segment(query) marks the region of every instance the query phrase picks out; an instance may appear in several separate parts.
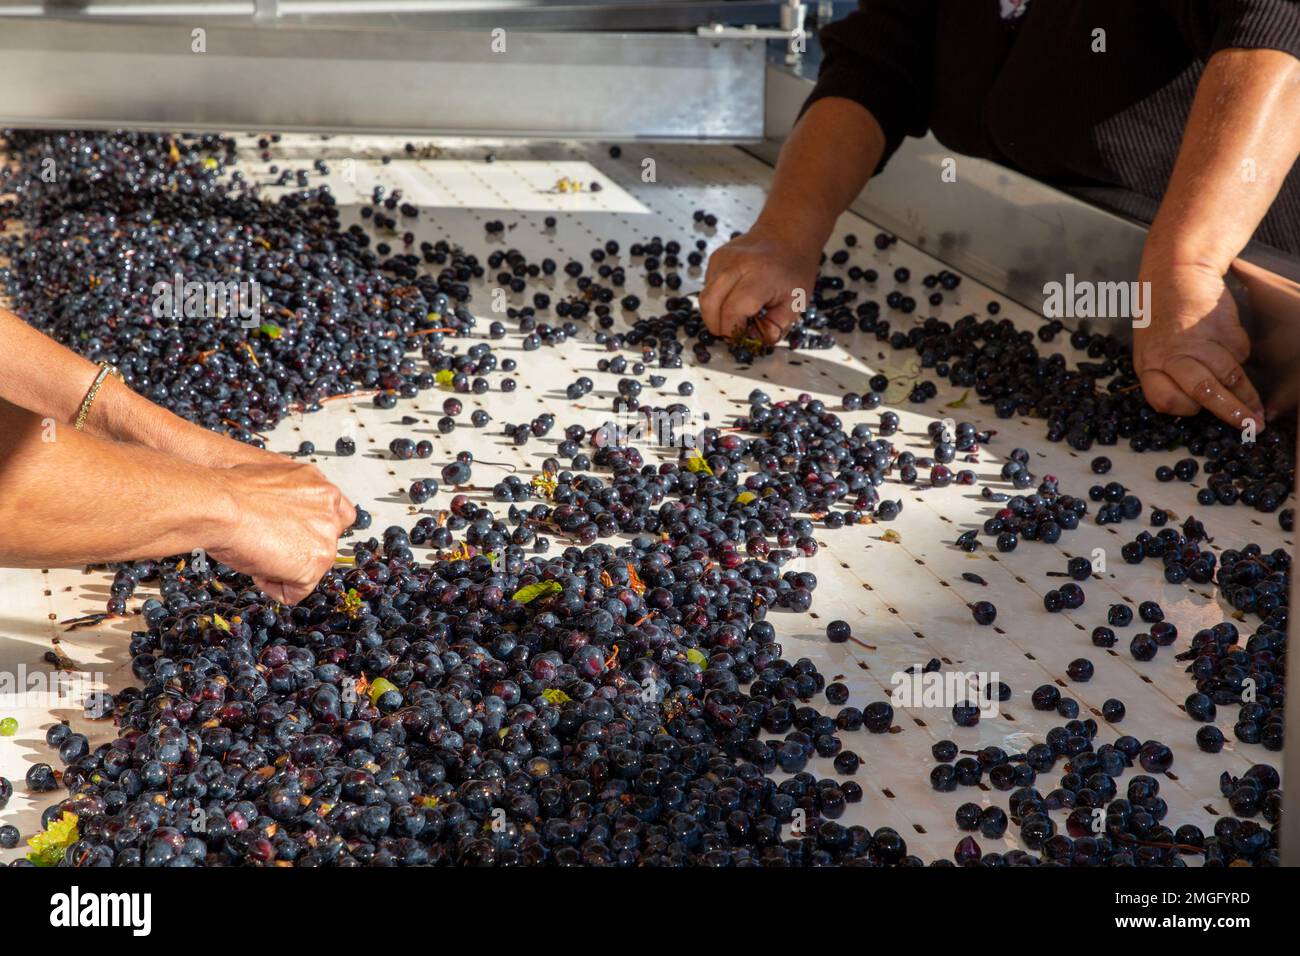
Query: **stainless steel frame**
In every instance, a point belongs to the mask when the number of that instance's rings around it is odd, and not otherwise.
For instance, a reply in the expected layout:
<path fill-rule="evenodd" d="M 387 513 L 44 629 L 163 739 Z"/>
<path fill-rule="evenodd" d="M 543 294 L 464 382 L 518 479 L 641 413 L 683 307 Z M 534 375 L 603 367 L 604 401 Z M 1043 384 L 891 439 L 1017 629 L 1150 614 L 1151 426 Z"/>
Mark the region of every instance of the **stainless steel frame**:
<path fill-rule="evenodd" d="M 1080 280 L 1101 281 L 1135 277 L 1146 232 L 1143 227 L 995 163 L 954 154 L 930 137 L 906 140 L 881 175 L 874 179 L 850 208 L 875 223 L 1035 311 L 1042 311 L 1043 285 L 1072 273 Z M 813 85 L 812 79 L 770 63 L 767 76 L 766 139 L 748 151 L 772 163 Z M 945 181 L 945 169 L 952 169 L 956 179 Z"/>
<path fill-rule="evenodd" d="M 459 30 L 499 26 L 547 31 L 568 30 L 691 30 L 701 25 L 717 22 L 741 25 L 774 26 L 782 22 L 784 7 L 792 6 L 779 0 L 739 0 L 730 3 L 717 0 L 469 0 L 43 0 L 0 0 L 0 16 L 87 18 L 92 19 L 138 17 L 157 19 L 175 17 L 278 19 L 296 23 L 334 24 L 356 22 L 358 18 L 405 28 Z"/>
<path fill-rule="evenodd" d="M 888 230 L 1035 311 L 1042 311 L 1045 282 L 1061 282 L 1069 272 L 1078 280 L 1109 281 L 1136 279 L 1147 226 L 995 163 L 956 154 L 929 137 L 906 140 L 879 177 L 875 177 L 850 208 Z M 808 70 L 790 69 L 770 61 L 767 76 L 765 140 L 747 151 L 772 164 L 814 82 Z M 1271 249 L 1251 243 L 1241 257 L 1280 276 L 1300 282 L 1300 264 Z M 1126 322 L 1114 324 L 1110 330 L 1128 336 L 1132 328 Z M 946 168 L 956 173 L 953 182 L 942 178 Z M 1250 302 L 1238 299 L 1248 312 Z"/>
<path fill-rule="evenodd" d="M 731 142 L 758 140 L 763 133 L 764 41 L 715 41 L 680 33 L 548 33 L 509 28 L 453 31 L 412 29 L 356 20 L 345 26 L 270 21 L 0 18 L 0 125 L 205 130 L 259 129 L 477 135 L 502 137 Z M 205 52 L 193 52 L 199 30 Z"/>

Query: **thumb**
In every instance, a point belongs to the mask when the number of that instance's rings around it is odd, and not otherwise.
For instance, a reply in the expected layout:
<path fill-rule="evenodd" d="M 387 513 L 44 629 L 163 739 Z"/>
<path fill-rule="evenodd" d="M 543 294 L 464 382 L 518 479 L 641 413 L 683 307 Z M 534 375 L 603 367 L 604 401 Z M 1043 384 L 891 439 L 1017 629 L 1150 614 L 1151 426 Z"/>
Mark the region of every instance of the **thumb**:
<path fill-rule="evenodd" d="M 340 495 L 338 506 L 336 510 L 336 519 L 342 529 L 346 529 L 356 522 L 356 507 L 354 503 L 344 495 Z"/>
<path fill-rule="evenodd" d="M 789 302 L 783 302 L 773 307 L 769 307 L 767 311 L 755 318 L 755 325 L 767 345 L 775 345 L 798 318 Z"/>

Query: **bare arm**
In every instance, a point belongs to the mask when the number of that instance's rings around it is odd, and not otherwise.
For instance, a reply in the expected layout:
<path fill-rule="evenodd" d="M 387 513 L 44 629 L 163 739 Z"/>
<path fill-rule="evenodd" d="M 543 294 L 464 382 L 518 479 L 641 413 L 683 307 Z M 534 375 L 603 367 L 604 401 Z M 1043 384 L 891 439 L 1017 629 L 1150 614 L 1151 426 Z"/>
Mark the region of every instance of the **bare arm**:
<path fill-rule="evenodd" d="M 62 423 L 72 423 L 99 367 L 30 326 L 10 312 L 0 308 L 0 339 L 6 346 L 0 353 L 0 399 Z M 268 453 L 187 422 L 127 388 L 113 377 L 105 381 L 87 419 L 85 431 L 98 437 L 137 444 L 202 465 L 222 467 L 236 464 L 266 462 Z"/>
<path fill-rule="evenodd" d="M 710 256 L 705 287 L 700 296 L 701 311 L 710 331 L 727 338 L 763 308 L 768 312 L 758 328 L 769 342 L 775 342 L 796 317 L 791 305 L 795 289 L 803 290 L 809 303 L 821 253 L 838 217 L 860 192 L 876 168 L 885 149 L 885 136 L 878 122 L 864 106 L 844 98 L 830 97 L 814 102 L 798 122 L 781 150 L 770 193 L 753 228 Z"/>
<path fill-rule="evenodd" d="M 815 102 L 797 123 L 781 151 L 769 195 L 754 227 L 786 234 L 814 246 L 819 254 L 841 213 L 859 195 L 879 163 L 885 147 L 885 136 L 875 118 L 861 105 L 851 100 L 832 97 Z"/>
<path fill-rule="evenodd" d="M 333 562 L 339 534 L 355 519 L 355 508 L 315 467 L 264 454 L 267 463 L 211 469 L 140 446 L 97 437 L 0 401 L 0 564 L 21 567 L 62 566 L 168 556 L 201 548 L 217 560 L 251 575 L 263 592 L 289 604 L 306 596 Z"/>
<path fill-rule="evenodd" d="M 107 440 L 76 431 L 70 425 L 42 418 L 6 402 L 0 402 L 0 434 L 5 438 L 0 453 L 0 543 L 0 564 L 22 567 L 64 566 L 106 561 L 159 557 L 217 545 L 232 531 L 237 513 L 233 491 L 223 480 L 221 472 L 173 459 L 150 449 Z"/>
<path fill-rule="evenodd" d="M 1300 152 L 1300 60 L 1280 51 L 1228 49 L 1213 55 L 1201 79 L 1173 173 L 1144 249 L 1141 278 L 1152 283 L 1151 325 L 1135 332 L 1134 361 L 1149 402 L 1160 411 L 1187 416 L 1204 407 L 1231 424 L 1241 425 L 1248 417 L 1263 427 L 1262 402 L 1240 367 L 1250 354 L 1250 345 L 1222 279 L 1263 218 Z"/>

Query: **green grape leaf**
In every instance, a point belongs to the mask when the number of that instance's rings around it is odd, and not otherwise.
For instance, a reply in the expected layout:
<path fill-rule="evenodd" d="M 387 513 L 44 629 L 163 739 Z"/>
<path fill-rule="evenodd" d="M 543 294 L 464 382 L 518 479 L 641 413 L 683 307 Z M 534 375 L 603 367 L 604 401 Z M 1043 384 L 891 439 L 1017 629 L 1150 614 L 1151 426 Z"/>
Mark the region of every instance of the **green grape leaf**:
<path fill-rule="evenodd" d="M 534 583 L 520 588 L 512 595 L 512 599 L 524 604 L 529 603 L 541 597 L 557 594 L 563 592 L 563 586 L 557 581 L 549 580 Z"/>

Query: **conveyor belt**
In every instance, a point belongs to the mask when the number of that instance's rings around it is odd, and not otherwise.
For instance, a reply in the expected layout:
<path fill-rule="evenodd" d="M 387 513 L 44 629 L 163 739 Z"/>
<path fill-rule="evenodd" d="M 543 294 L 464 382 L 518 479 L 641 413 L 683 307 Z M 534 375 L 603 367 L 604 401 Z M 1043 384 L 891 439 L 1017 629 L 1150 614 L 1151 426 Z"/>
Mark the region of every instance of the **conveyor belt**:
<path fill-rule="evenodd" d="M 1292 543 L 1274 519 L 1244 506 L 1198 509 L 1193 498 L 1204 480 L 1158 484 L 1152 471 L 1175 456 L 1133 453 L 1122 444 L 1085 455 L 1045 441 L 1042 421 L 998 419 L 971 395 L 965 407 L 948 408 L 963 395 L 936 378 L 940 396 L 921 407 L 906 403 L 904 386 L 892 385 L 886 401 L 903 419 L 894 445 L 924 455 L 932 450 L 924 429 L 934 419 L 950 417 L 998 432 L 975 465 L 977 487 L 904 488 L 891 478 L 886 497 L 902 497 L 906 507 L 897 522 L 817 531 L 820 553 L 798 563 L 819 577 L 812 613 L 771 615 L 788 658 L 810 657 L 828 678 L 847 682 L 856 707 L 887 698 L 894 673 L 939 657 L 947 670 L 994 672 L 1014 690 L 998 715 L 968 730 L 954 727 L 947 707 L 897 709 L 895 733 L 844 733 L 845 745 L 864 759 L 856 777 L 866 794 L 839 822 L 896 828 L 922 858 L 950 857 L 958 838 L 953 812 L 964 801 L 1006 806 L 1006 795 L 984 786 L 943 794 L 929 788 L 932 743 L 950 737 L 966 751 L 993 744 L 1021 752 L 1063 719 L 1032 710 L 1028 697 L 1038 685 L 1054 682 L 1101 723 L 1098 744 L 1125 734 L 1168 742 L 1177 758 L 1162 787 L 1172 827 L 1191 822 L 1208 829 L 1228 808 L 1217 787 L 1222 770 L 1238 774 L 1257 762 L 1280 764 L 1280 756 L 1232 738 L 1233 707 L 1221 707 L 1218 722 L 1230 742 L 1219 756 L 1200 753 L 1181 703 L 1193 686 L 1174 655 L 1186 649 L 1193 632 L 1228 618 L 1211 587 L 1166 584 L 1157 562 L 1126 566 L 1119 547 L 1144 527 L 1152 505 L 1203 519 L 1216 551 L 1256 541 L 1267 549 Z M 401 189 L 422 214 L 406 224 L 419 241 L 447 238 L 484 255 L 496 248 L 518 247 L 531 259 L 588 260 L 591 248 L 615 238 L 622 248 L 655 235 L 688 243 L 704 236 L 712 249 L 754 220 L 770 177 L 770 168 L 733 147 L 633 146 L 612 160 L 604 147 L 439 142 L 435 158 L 407 159 L 398 140 L 290 136 L 276 146 L 272 162 L 295 170 L 325 156 L 331 167 L 328 179 L 350 225 L 376 182 Z M 532 474 L 567 424 L 595 425 L 608 420 L 617 376 L 594 369 L 603 351 L 587 339 L 524 354 L 514 333 L 493 347 L 520 362 L 519 391 L 479 396 L 463 395 L 466 412 L 485 407 L 495 419 L 485 430 L 464 425 L 444 437 L 434 428 L 445 393 L 435 391 L 385 412 L 360 399 L 328 403 L 323 411 L 284 422 L 270 435 L 269 448 L 288 453 L 304 438 L 316 442 L 320 468 L 375 515 L 374 532 L 447 505 L 447 489 L 417 512 L 403 491 L 416 478 L 434 475 L 461 448 Z M 126 638 L 143 624 L 135 616 L 67 634 L 57 621 L 104 609 L 109 577 L 53 568 L 47 571 L 0 570 L 0 669 L 49 670 L 40 660 L 54 639 L 81 670 L 101 673 L 110 689 L 131 684 Z M 1013 491 L 998 475 L 1005 457 L 1016 445 L 1029 449 L 1035 475 L 1056 474 L 1063 492 L 1084 495 L 1098 480 L 1087 465 L 1093 454 L 1107 454 L 1116 464 L 1107 480 L 1120 480 L 1147 505 L 1142 519 L 1116 526 L 1096 527 L 1092 514 L 1057 546 L 1026 542 L 1013 554 L 963 553 L 951 544 L 959 532 L 979 526 L 998 506 L 979 497 L 982 485 Z M 896 380 L 914 373 L 914 357 L 855 333 L 827 352 L 787 352 L 742 368 L 718 347 L 710 364 L 665 372 L 667 383 L 642 398 L 670 403 L 684 377 L 696 383 L 692 409 L 719 425 L 745 408 L 745 396 L 757 385 L 778 398 L 809 392 L 837 408 L 843 390 L 865 391 L 867 376 L 881 370 Z M 85 722 L 77 710 L 8 709 L 21 723 L 16 737 L 0 740 L 0 773 L 14 781 L 17 792 L 0 818 L 32 836 L 47 800 L 30 800 L 21 779 L 33 761 L 59 762 L 42 740 L 50 720 L 67 717 L 96 744 L 113 738 L 110 725 Z M 1093 647 L 1088 637 L 1113 602 L 1159 601 L 1181 636 L 1150 663 L 1135 662 L 1125 648 L 1140 624 L 1124 629 L 1114 652 Z M 880 270 L 880 298 L 894 286 L 888 277 L 899 264 L 911 269 L 913 285 L 942 264 L 901 243 L 879 253 L 869 241 L 876 228 L 846 213 L 829 248 L 839 249 L 847 232 L 861 238 L 850 263 Z M 1084 585 L 1088 602 L 1078 611 L 1047 615 L 1041 602 L 1071 555 L 1088 555 L 1105 548 L 1108 570 Z M 558 417 L 552 438 L 518 449 L 500 434 L 504 421 L 527 421 L 544 410 Z M 999 296 L 967 279 L 936 312 L 947 321 L 984 309 Z M 389 461 L 386 445 L 397 436 L 431 439 L 436 451 L 428 461 Z M 269 181 L 253 137 L 239 137 L 245 175 Z M 850 620 L 859 643 L 832 645 L 823 636 L 827 621 Z M 664 292 L 643 288 L 639 266 L 628 268 L 628 289 L 654 311 Z M 967 604 L 991 599 L 1000 611 L 994 627 L 974 626 Z M 476 498 L 486 501 L 505 467 L 478 465 Z M 1097 665 L 1092 682 L 1075 685 L 1066 676 L 1066 664 L 1081 656 Z M 597 390 L 575 405 L 563 388 L 582 373 L 596 380 Z M 560 194 L 552 188 L 562 176 L 605 186 L 598 193 Z M 335 457 L 333 440 L 351 426 L 360 438 L 356 457 Z M 1112 727 L 1099 716 L 1104 699 L 1123 699 L 1128 717 Z M 1006 302 L 1002 314 L 1033 329 L 1040 317 Z M 471 307 L 487 321 L 492 299 L 488 287 L 477 287 Z M 879 411 L 838 412 L 847 424 L 878 421 Z M 716 231 L 694 223 L 691 213 L 700 207 L 718 216 Z M 819 776 L 836 776 L 829 760 L 815 758 L 808 769 Z M 1037 783 L 1044 794 L 1057 784 L 1061 764 Z M 504 220 L 504 236 L 486 237 L 485 221 Z M 1052 348 L 1080 360 L 1063 335 Z M 561 274 L 550 281 L 558 295 L 572 283 Z M 988 580 L 985 588 L 962 579 L 969 570 Z M 686 289 L 698 289 L 703 274 L 692 269 Z M 646 158 L 654 161 L 654 181 L 643 181 Z M 133 609 L 152 592 L 143 587 L 130 602 Z M 542 227 L 546 214 L 559 218 L 554 231 Z M 421 419 L 413 427 L 399 424 L 408 413 Z M 1012 826 L 1004 850 L 1019 845 Z"/>

